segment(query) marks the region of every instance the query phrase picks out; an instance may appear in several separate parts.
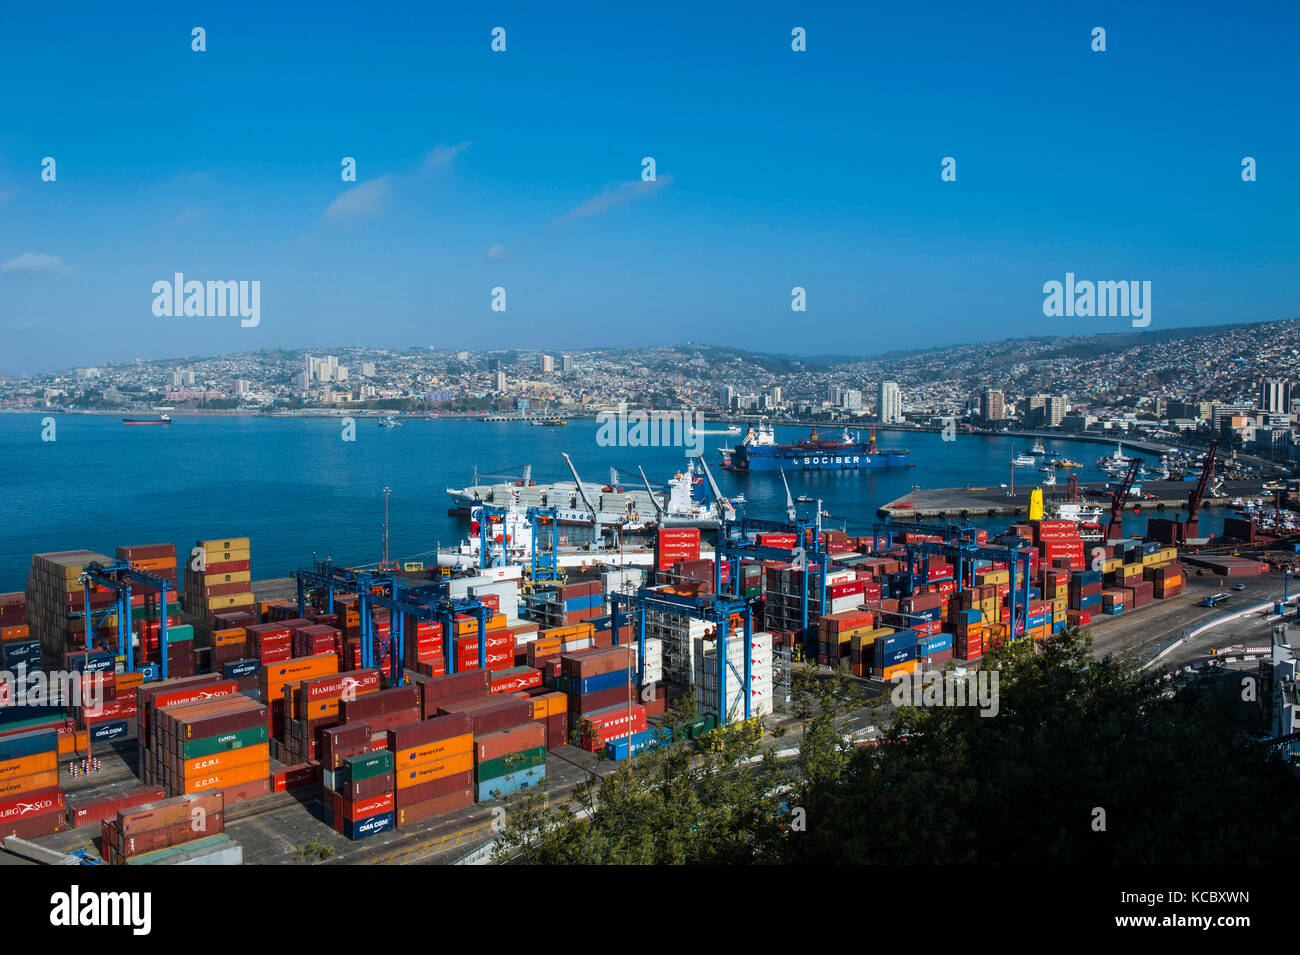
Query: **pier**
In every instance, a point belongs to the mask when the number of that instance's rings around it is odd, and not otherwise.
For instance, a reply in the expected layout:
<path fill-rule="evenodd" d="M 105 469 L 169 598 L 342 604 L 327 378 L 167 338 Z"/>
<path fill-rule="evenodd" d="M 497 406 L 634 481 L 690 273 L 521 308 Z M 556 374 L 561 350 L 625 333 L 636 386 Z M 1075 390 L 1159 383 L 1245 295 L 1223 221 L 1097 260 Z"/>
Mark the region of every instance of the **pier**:
<path fill-rule="evenodd" d="M 1065 500 L 1065 486 L 1022 485 L 1018 483 L 1013 493 L 1009 487 L 975 487 L 932 489 L 917 489 L 886 504 L 876 511 L 879 516 L 899 520 L 915 517 L 919 519 L 949 519 L 963 517 L 1027 515 L 1030 492 L 1043 489 L 1045 503 L 1052 500 Z M 1154 497 L 1140 500 L 1131 497 L 1125 509 L 1138 507 L 1158 513 L 1186 509 L 1188 493 L 1196 487 L 1194 481 L 1144 481 L 1142 491 Z M 1229 481 L 1224 483 L 1222 495 L 1214 498 L 1205 496 L 1202 507 L 1225 506 L 1238 497 L 1258 496 L 1263 493 L 1259 481 Z M 1105 482 L 1081 483 L 1078 490 L 1082 499 L 1109 506 L 1109 495 L 1105 490 Z"/>

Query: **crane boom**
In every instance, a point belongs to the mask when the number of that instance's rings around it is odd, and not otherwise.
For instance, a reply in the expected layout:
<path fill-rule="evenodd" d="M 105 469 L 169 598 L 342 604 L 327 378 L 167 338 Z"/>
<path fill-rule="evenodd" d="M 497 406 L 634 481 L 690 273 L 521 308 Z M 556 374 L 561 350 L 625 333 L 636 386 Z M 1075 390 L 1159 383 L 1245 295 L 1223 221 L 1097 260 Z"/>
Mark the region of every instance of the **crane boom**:
<path fill-rule="evenodd" d="M 601 536 L 601 524 L 598 510 L 591 502 L 587 495 L 582 482 L 568 454 L 561 452 L 574 478 L 579 495 L 592 514 L 592 523 L 598 544 Z"/>
<path fill-rule="evenodd" d="M 639 471 L 646 489 L 656 513 L 658 523 L 662 524 L 664 514 L 663 509 L 659 504 L 656 496 L 650 485 L 642 467 L 638 466 Z"/>
<path fill-rule="evenodd" d="M 735 509 L 731 504 L 722 494 L 705 460 L 702 455 L 699 459 L 703 467 L 708 484 L 715 499 L 718 503 L 720 519 L 733 520 L 735 516 Z"/>
<path fill-rule="evenodd" d="M 1106 537 L 1107 540 L 1119 540 L 1122 536 L 1122 514 L 1134 482 L 1141 467 L 1141 460 L 1135 458 L 1130 464 L 1128 470 L 1118 490 L 1114 493 L 1111 508 L 1111 515 Z"/>
<path fill-rule="evenodd" d="M 1214 467 L 1218 442 L 1216 438 L 1212 442 L 1206 455 L 1201 474 L 1194 489 L 1189 493 L 1188 502 L 1188 515 L 1183 527 L 1184 539 L 1194 538 L 1198 536 L 1198 521 L 1200 505 L 1206 489 L 1213 479 Z"/>
<path fill-rule="evenodd" d="M 788 520 L 791 524 L 795 523 L 797 515 L 795 506 L 783 468 L 781 470 L 782 481 L 785 487 L 787 516 Z"/>

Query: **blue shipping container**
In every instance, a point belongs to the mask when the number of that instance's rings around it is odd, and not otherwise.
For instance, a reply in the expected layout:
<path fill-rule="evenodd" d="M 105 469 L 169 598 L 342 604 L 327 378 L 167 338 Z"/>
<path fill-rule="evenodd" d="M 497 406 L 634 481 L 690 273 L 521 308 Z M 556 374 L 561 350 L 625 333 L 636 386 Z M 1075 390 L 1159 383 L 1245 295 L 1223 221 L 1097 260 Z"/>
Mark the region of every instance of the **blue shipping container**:
<path fill-rule="evenodd" d="M 223 674 L 226 679 L 238 679 L 257 674 L 260 664 L 257 659 L 250 659 L 231 662 L 224 665 Z"/>
<path fill-rule="evenodd" d="M 669 741 L 672 735 L 666 728 L 662 730 L 652 728 L 606 743 L 606 756 L 613 761 L 619 761 L 627 758 L 648 748 L 656 747 Z"/>
<path fill-rule="evenodd" d="M 89 731 L 89 738 L 91 742 L 105 742 L 123 738 L 127 735 L 128 723 L 125 719 L 100 722 L 91 724 Z"/>
<path fill-rule="evenodd" d="M 395 814 L 392 810 L 386 813 L 353 822 L 345 820 L 343 824 L 344 834 L 348 839 L 357 840 L 371 836 L 394 828 L 395 820 Z"/>
<path fill-rule="evenodd" d="M 481 802 L 505 796 L 545 780 L 547 767 L 543 764 L 475 784 L 476 801 Z"/>
<path fill-rule="evenodd" d="M 586 695 L 606 690 L 629 685 L 630 672 L 627 668 L 608 673 L 577 680 L 576 692 L 581 695 Z"/>
<path fill-rule="evenodd" d="M 923 657 L 932 655 L 954 647 L 953 634 L 940 632 L 942 633 L 921 637 L 918 641 L 918 656 Z"/>
<path fill-rule="evenodd" d="M 35 754 L 51 751 L 57 751 L 58 730 L 42 729 L 0 737 L 0 760 L 5 761 L 17 759 Z"/>
<path fill-rule="evenodd" d="M 71 662 L 73 671 L 92 673 L 106 672 L 115 669 L 115 657 L 104 651 L 92 651 L 90 654 L 73 658 Z"/>

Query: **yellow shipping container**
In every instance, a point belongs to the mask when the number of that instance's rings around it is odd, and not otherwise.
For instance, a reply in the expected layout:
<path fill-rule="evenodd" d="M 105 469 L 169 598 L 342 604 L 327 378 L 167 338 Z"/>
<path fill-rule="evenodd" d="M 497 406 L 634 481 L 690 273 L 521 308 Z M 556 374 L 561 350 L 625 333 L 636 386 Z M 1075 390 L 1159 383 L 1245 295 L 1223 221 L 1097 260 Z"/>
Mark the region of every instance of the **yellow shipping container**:
<path fill-rule="evenodd" d="M 216 539 L 198 540 L 197 545 L 207 551 L 217 551 L 248 550 L 251 546 L 250 537 L 238 537 L 227 539 Z"/>
<path fill-rule="evenodd" d="M 205 573 L 202 577 L 202 586 L 215 586 L 232 583 L 245 583 L 251 581 L 251 571 L 238 571 L 225 573 Z"/>

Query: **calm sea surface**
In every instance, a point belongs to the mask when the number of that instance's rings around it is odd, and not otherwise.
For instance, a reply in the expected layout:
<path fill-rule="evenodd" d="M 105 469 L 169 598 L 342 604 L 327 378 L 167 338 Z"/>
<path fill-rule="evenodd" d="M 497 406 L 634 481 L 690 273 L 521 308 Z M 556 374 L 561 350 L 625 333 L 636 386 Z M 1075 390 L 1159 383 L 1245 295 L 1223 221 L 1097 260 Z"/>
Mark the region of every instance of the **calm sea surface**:
<path fill-rule="evenodd" d="M 681 448 L 604 448 L 597 445 L 595 421 L 573 421 L 566 427 L 534 427 L 521 423 L 410 419 L 401 428 L 381 429 L 375 420 L 357 419 L 355 442 L 343 442 L 337 419 L 177 416 L 167 427 L 126 427 L 118 416 L 56 415 L 56 441 L 42 441 L 41 414 L 4 414 L 0 416 L 0 447 L 6 464 L 0 488 L 0 592 L 24 588 L 32 553 L 86 548 L 110 555 L 116 545 L 171 542 L 186 550 L 199 538 L 251 536 L 254 579 L 277 578 L 321 555 L 354 565 L 378 560 L 381 553 L 385 486 L 390 487 L 391 555 L 398 559 L 425 559 L 438 543 L 451 544 L 467 535 L 468 520 L 449 516 L 446 488 L 470 485 L 474 472 L 516 472 L 531 462 L 534 481 L 571 480 L 560 453 L 569 452 L 584 481 L 607 483 L 611 466 L 621 469 L 625 487 L 640 486 L 635 466 L 642 465 L 652 482 L 662 483 L 685 464 Z M 878 507 L 918 486 L 927 487 L 995 486 L 1008 480 L 1010 456 L 1028 446 L 1024 439 L 962 435 L 947 444 L 936 434 L 880 433 L 881 447 L 909 447 L 915 467 L 852 472 L 789 472 L 792 494 L 822 498 L 834 525 L 869 534 Z M 733 474 L 713 468 L 724 494 L 744 494 L 749 516 L 784 519 L 784 493 L 779 474 Z M 1092 463 L 1113 449 L 1101 444 L 1052 439 L 1046 446 L 1088 466 L 1079 474 L 1082 481 L 1102 478 Z M 712 467 L 734 437 L 706 434 L 707 459 Z M 1203 513 L 1201 533 L 1220 532 L 1223 511 Z M 1036 483 L 1046 476 L 1031 468 L 1017 470 L 1016 483 Z M 807 437 L 807 428 L 777 428 L 781 442 Z M 1009 518 L 983 518 L 973 522 L 990 529 L 1004 529 Z M 1148 517 L 1126 517 L 1126 532 L 1141 532 Z"/>

